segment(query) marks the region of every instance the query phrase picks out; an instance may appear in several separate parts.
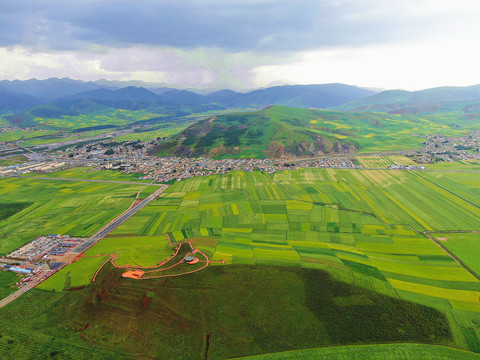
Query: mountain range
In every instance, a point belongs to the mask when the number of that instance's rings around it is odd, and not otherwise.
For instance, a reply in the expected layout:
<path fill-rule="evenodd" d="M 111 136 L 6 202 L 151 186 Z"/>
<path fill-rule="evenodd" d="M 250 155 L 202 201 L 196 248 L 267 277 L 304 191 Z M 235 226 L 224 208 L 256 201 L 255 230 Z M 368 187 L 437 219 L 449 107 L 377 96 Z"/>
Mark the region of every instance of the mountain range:
<path fill-rule="evenodd" d="M 256 110 L 272 105 L 277 105 L 304 108 L 331 109 L 354 112 L 379 112 L 401 114 L 414 114 L 444 112 L 458 112 L 469 115 L 480 112 L 480 85 L 465 87 L 440 87 L 420 91 L 388 90 L 377 93 L 371 90 L 343 84 L 284 85 L 260 89 L 244 93 L 226 89 L 203 95 L 192 91 L 175 89 L 142 82 L 128 82 L 99 80 L 95 82 L 86 82 L 64 78 L 53 78 L 44 80 L 31 79 L 24 81 L 0 81 L 0 113 L 11 114 L 6 118 L 18 126 L 37 126 L 36 119 L 58 119 L 64 116 L 74 116 L 82 114 L 91 114 L 114 113 L 116 109 L 147 112 L 153 116 L 183 116 L 191 114 L 225 110 L 230 108 Z M 134 86 L 130 84 L 146 86 Z"/>
<path fill-rule="evenodd" d="M 453 111 L 470 112 L 477 112 L 480 104 L 480 84 L 466 87 L 454 87 L 450 86 L 433 88 L 419 91 L 389 90 L 370 96 L 365 97 L 340 105 L 335 109 L 346 111 L 373 111 L 389 113 L 429 113 L 442 111 L 447 112 Z"/>

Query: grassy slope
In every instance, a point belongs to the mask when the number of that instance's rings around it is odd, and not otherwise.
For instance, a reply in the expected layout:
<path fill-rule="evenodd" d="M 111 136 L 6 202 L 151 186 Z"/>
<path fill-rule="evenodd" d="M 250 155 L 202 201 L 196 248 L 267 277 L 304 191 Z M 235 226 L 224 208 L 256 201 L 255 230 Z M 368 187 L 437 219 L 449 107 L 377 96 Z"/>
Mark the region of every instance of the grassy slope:
<path fill-rule="evenodd" d="M 300 350 L 238 358 L 244 360 L 285 360 L 294 358 L 301 360 L 315 360 L 320 359 L 343 360 L 396 360 L 411 359 L 434 360 L 469 360 L 480 359 L 480 355 L 473 353 L 445 347 L 431 345 L 417 344 L 384 344 L 382 345 L 365 345 L 355 346 L 333 347 Z"/>
<path fill-rule="evenodd" d="M 425 173 L 419 174 L 395 171 L 329 170 L 311 169 L 276 173 L 272 178 L 259 172 L 247 173 L 236 172 L 223 176 L 200 177 L 177 183 L 162 196 L 116 230 L 112 236 L 150 235 L 169 232 L 172 239 L 178 241 L 188 237 L 215 237 L 221 241 L 197 240 L 196 244 L 214 259 L 225 260 L 229 263 L 280 265 L 326 269 L 340 279 L 384 293 L 436 307 L 449 313 L 458 346 L 479 350 L 475 331 L 471 329 L 480 318 L 480 309 L 477 302 L 480 291 L 480 282 L 461 267 L 432 242 L 415 232 L 427 230 L 474 230 L 480 228 L 480 195 L 475 189 L 478 184 L 475 173 Z"/>
<path fill-rule="evenodd" d="M 289 268 L 246 266 L 212 267 L 200 273 L 170 279 L 163 283 L 157 280 L 138 281 L 120 278 L 121 271 L 107 266 L 101 273 L 97 281 L 85 289 L 59 294 L 36 290 L 0 311 L 0 324 L 12 314 L 16 314 L 16 328 L 20 330 L 36 329 L 36 333 L 51 335 L 76 344 L 81 336 L 88 343 L 94 342 L 100 348 L 121 350 L 148 357 L 175 359 L 205 359 L 205 335 L 210 334 L 209 359 L 219 359 L 310 347 L 389 341 L 412 341 L 453 345 L 447 321 L 441 313 L 432 309 L 388 297 L 334 280 L 323 271 Z"/>
<path fill-rule="evenodd" d="M 335 111 L 300 109 L 277 106 L 273 106 L 257 112 L 221 115 L 214 118 L 201 121 L 189 127 L 171 140 L 164 143 L 158 150 L 159 155 L 177 154 L 187 156 L 197 156 L 202 155 L 244 157 L 275 157 L 283 155 L 311 155 L 335 152 L 351 152 L 358 149 L 364 152 L 381 151 L 417 148 L 421 147 L 421 138 L 410 136 L 414 134 L 439 133 L 452 136 L 468 132 L 468 130 L 476 128 L 474 123 L 443 114 L 420 117 L 405 115 L 395 115 L 380 113 L 350 113 Z M 457 124 L 462 124 L 461 128 L 449 127 Z"/>

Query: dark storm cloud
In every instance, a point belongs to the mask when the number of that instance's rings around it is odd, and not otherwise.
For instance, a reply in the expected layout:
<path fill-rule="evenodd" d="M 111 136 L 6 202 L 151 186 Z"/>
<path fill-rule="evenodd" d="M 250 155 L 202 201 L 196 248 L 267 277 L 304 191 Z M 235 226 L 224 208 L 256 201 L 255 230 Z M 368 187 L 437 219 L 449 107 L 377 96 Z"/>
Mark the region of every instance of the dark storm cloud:
<path fill-rule="evenodd" d="M 0 7 L 0 46 L 20 45 L 45 50 L 81 49 L 91 44 L 112 47 L 127 47 L 133 45 L 161 46 L 187 49 L 199 47 L 217 47 L 232 52 L 244 51 L 265 52 L 306 50 L 329 46 L 363 45 L 394 38 L 396 32 L 400 33 L 406 29 L 400 20 L 393 18 L 384 19 L 381 15 L 369 13 L 363 2 L 356 0 L 335 0 L 241 1 L 195 0 L 183 1 L 123 0 L 75 1 L 55 0 L 51 1 L 17 0 L 1 2 Z"/>

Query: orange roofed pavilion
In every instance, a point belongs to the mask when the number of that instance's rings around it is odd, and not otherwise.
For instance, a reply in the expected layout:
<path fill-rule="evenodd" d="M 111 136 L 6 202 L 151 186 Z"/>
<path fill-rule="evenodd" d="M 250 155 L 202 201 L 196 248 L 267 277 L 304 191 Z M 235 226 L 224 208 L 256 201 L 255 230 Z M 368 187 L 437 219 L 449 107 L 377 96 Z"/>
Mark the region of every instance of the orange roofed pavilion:
<path fill-rule="evenodd" d="M 127 271 L 122 274 L 122 277 L 127 278 L 140 279 L 145 272 L 141 270 L 136 270 L 132 271 Z"/>

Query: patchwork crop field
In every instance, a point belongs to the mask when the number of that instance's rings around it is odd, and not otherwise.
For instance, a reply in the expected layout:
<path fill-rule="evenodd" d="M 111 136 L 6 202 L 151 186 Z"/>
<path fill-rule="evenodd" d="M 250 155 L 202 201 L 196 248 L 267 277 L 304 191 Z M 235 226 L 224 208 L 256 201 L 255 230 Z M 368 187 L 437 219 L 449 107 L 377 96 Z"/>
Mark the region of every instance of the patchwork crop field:
<path fill-rule="evenodd" d="M 173 253 L 166 236 L 175 244 L 188 240 L 212 261 L 226 261 L 228 269 L 288 269 L 292 271 L 325 270 L 336 280 L 394 298 L 432 307 L 445 313 L 455 346 L 480 353 L 480 285 L 477 258 L 480 248 L 477 244 L 478 234 L 472 232 L 480 230 L 480 191 L 476 172 L 420 172 L 377 170 L 319 169 L 301 169 L 268 174 L 257 171 L 247 173 L 238 171 L 227 174 L 192 178 L 173 184 L 159 197 L 86 252 L 84 257 L 63 269 L 39 286 L 45 293 L 86 286 L 85 292 L 101 291 L 97 282 L 91 283 L 92 277 L 112 253 L 117 254 L 116 264 L 149 267 L 157 264 Z M 3 220 L 1 230 L 17 236 L 16 244 L 32 240 L 34 228 L 43 229 L 42 233 L 57 232 L 80 236 L 93 232 L 127 207 L 141 185 L 104 184 L 23 179 L 0 179 L 0 194 L 5 194 L 7 201 L 22 202 L 29 198 L 33 204 Z M 216 264 L 179 280 L 187 288 L 207 294 L 217 274 L 224 274 L 223 265 Z M 140 301 L 146 306 L 156 298 L 152 291 L 158 291 L 161 280 L 145 280 L 145 285 L 134 285 L 137 280 L 130 280 L 125 289 L 137 289 Z M 123 314 L 129 306 L 115 285 L 106 296 L 104 305 Z M 336 296 L 334 302 L 339 306 L 365 306 L 365 298 Z M 108 263 L 99 274 L 116 282 L 120 269 L 113 269 Z M 83 169 L 73 169 L 63 173 L 64 177 L 99 176 Z M 165 291 L 178 291 L 175 302 L 189 294 L 177 287 L 176 279 Z M 26 226 L 27 234 L 12 231 L 19 221 Z M 215 338 L 217 351 L 225 351 L 220 338 Z M 397 350 L 388 349 L 383 355 L 386 359 Z M 442 246 L 463 262 L 463 266 L 444 250 Z M 422 349 L 402 349 L 416 354 Z M 362 358 L 362 352 L 359 348 L 352 351 Z M 95 337 L 97 329 L 87 331 Z M 208 278 L 200 286 L 199 279 Z M 427 236 L 433 236 L 441 246 Z M 375 349 L 380 355 L 384 349 Z"/>
<path fill-rule="evenodd" d="M 374 170 L 304 169 L 281 172 L 271 175 L 260 172 L 233 172 L 229 174 L 194 178 L 174 184 L 157 200 L 153 202 L 110 234 L 111 238 L 149 236 L 168 234 L 174 243 L 194 237 L 193 244 L 214 260 L 223 260 L 230 264 L 273 265 L 327 270 L 338 279 L 384 294 L 431 306 L 446 312 L 458 347 L 480 351 L 476 323 L 480 321 L 480 282 L 476 276 L 460 265 L 439 246 L 422 233 L 426 231 L 472 231 L 480 228 L 480 194 L 474 173 L 438 173 Z M 96 247 L 103 246 L 101 242 L 90 250 L 102 254 Z"/>
<path fill-rule="evenodd" d="M 97 171 L 92 169 L 92 167 L 78 167 L 69 169 L 51 172 L 47 174 L 37 174 L 29 173 L 25 175 L 28 177 L 43 177 L 58 178 L 79 179 L 96 180 L 119 181 L 133 182 L 137 181 L 141 182 L 145 184 L 150 181 L 145 180 L 139 181 L 139 177 L 143 175 L 139 173 L 125 174 L 121 173 L 123 172 L 112 170 L 105 170 Z"/>
<path fill-rule="evenodd" d="M 403 165 L 416 164 L 413 160 L 405 156 L 401 155 L 393 155 L 389 156 L 365 156 L 357 157 L 356 160 L 365 168 L 387 168 L 391 165 Z"/>
<path fill-rule="evenodd" d="M 137 192 L 144 186 L 106 183 L 96 183 L 65 181 L 53 181 L 42 179 L 0 178 L 0 196 L 2 200 L 2 207 L 9 216 L 0 220 L 0 253 L 6 254 L 41 235 L 56 233 L 82 237 L 90 236 L 126 209 L 134 199 Z"/>
<path fill-rule="evenodd" d="M 478 255 L 480 254 L 480 232 L 476 232 L 474 233 L 441 233 L 433 234 L 434 238 L 464 263 L 480 277 L 480 264 Z"/>
<path fill-rule="evenodd" d="M 64 115 L 58 118 L 47 118 L 37 117 L 32 120 L 37 125 L 45 127 L 54 128 L 77 129 L 82 128 L 108 125 L 121 126 L 129 124 L 133 122 L 159 117 L 159 115 L 143 110 L 135 111 L 120 109 L 107 108 L 101 111 L 91 114 L 68 115 Z"/>

